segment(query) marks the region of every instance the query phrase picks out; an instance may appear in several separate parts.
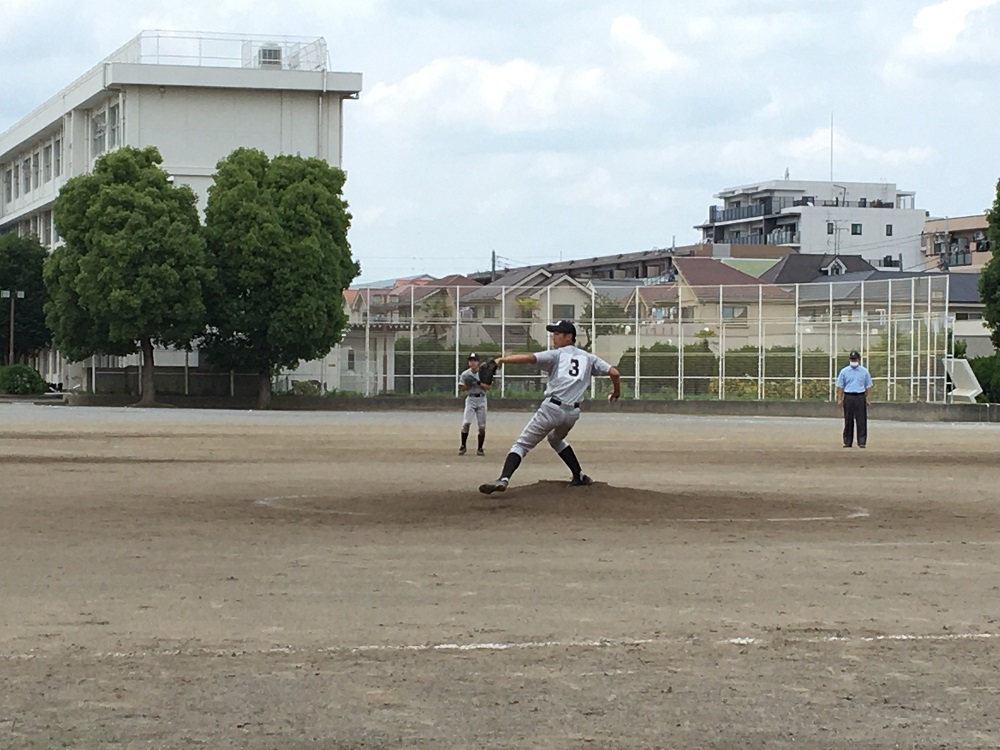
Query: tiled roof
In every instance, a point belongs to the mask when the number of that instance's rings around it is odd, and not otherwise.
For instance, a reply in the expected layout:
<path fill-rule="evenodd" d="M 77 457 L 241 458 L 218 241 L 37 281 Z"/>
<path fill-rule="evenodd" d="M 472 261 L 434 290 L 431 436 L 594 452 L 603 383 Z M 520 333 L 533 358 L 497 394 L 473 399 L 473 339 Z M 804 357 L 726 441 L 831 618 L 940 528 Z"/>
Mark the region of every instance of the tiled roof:
<path fill-rule="evenodd" d="M 675 265 L 681 277 L 699 299 L 706 302 L 719 299 L 719 287 L 724 286 L 723 296 L 726 301 L 752 301 L 762 298 L 772 300 L 790 299 L 791 295 L 786 291 L 726 265 L 715 258 L 675 258 Z"/>
<path fill-rule="evenodd" d="M 761 275 L 761 279 L 769 283 L 782 284 L 809 283 L 818 279 L 827 278 L 822 274 L 822 269 L 827 268 L 836 260 L 840 261 L 848 273 L 876 270 L 870 263 L 859 255 L 808 254 L 790 253 Z"/>

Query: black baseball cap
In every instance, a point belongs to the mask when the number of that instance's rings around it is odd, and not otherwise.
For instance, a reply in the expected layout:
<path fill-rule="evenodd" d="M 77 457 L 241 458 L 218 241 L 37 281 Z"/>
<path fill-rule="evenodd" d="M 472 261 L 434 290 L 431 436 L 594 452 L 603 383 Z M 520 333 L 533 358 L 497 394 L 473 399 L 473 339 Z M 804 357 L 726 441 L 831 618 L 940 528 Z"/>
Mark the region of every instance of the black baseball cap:
<path fill-rule="evenodd" d="M 849 357 L 850 360 L 860 360 L 860 357 L 859 352 L 855 350 L 856 351 L 851 351 Z"/>
<path fill-rule="evenodd" d="M 546 328 L 547 332 L 570 334 L 575 337 L 577 333 L 575 325 L 571 321 L 563 320 L 559 320 L 552 324 L 547 325 Z"/>
<path fill-rule="evenodd" d="M 468 360 L 479 360 L 479 357 L 477 353 L 473 352 L 468 356 Z"/>

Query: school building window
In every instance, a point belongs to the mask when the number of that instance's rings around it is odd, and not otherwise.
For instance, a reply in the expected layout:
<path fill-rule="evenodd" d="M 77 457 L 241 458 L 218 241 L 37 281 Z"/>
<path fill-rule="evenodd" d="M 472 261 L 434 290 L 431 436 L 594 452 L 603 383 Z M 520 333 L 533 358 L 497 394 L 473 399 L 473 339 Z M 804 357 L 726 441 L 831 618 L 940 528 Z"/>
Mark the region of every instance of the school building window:
<path fill-rule="evenodd" d="M 885 236 L 889 237 L 893 236 L 893 225 L 891 224 L 886 224 L 885 227 Z"/>
<path fill-rule="evenodd" d="M 833 235 L 834 233 L 834 223 L 832 222 L 827 222 L 827 234 L 829 235 Z"/>
<path fill-rule="evenodd" d="M 858 223 L 853 223 L 851 226 L 851 235 L 858 236 L 862 235 L 862 224 Z"/>
<path fill-rule="evenodd" d="M 575 316 L 575 305 L 569 304 L 552 304 L 552 316 L 553 320 L 572 320 Z"/>

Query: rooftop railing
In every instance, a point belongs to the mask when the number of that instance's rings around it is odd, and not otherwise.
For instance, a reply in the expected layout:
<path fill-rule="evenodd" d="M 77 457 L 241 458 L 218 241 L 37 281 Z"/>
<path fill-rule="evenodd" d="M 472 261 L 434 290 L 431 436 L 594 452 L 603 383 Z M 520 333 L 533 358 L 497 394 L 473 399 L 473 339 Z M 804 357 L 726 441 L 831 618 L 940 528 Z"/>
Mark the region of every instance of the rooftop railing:
<path fill-rule="evenodd" d="M 177 65 L 318 71 L 328 69 L 328 48 L 324 38 L 276 36 L 263 37 L 233 34 L 154 30 L 142 32 L 107 58 L 104 62 L 114 62 L 165 65 Z"/>

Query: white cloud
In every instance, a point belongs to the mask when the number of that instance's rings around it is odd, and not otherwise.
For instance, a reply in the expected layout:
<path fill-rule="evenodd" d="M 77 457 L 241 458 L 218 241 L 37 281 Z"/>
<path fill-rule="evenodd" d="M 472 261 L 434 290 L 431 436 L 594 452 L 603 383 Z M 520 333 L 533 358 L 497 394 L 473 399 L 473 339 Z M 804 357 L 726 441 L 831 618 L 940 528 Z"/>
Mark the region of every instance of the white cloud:
<path fill-rule="evenodd" d="M 1000 0 L 945 0 L 922 8 L 915 16 L 912 23 L 913 30 L 901 40 L 886 63 L 883 74 L 890 79 L 898 79 L 905 76 L 914 65 L 936 61 L 956 62 L 971 56 L 980 54 L 980 50 L 965 48 L 959 42 L 970 27 L 970 15 L 998 5 Z"/>
<path fill-rule="evenodd" d="M 783 139 L 758 136 L 732 140 L 721 147 L 720 162 L 726 164 L 732 175 L 743 175 L 745 180 L 778 179 L 786 167 L 796 179 L 825 179 L 829 173 L 831 149 L 830 127 L 819 127 L 806 136 Z M 834 128 L 833 147 L 834 165 L 839 175 L 851 175 L 851 179 L 863 179 L 863 175 L 878 174 L 895 174 L 929 162 L 936 156 L 934 149 L 923 146 L 878 146 L 857 141 L 839 128 Z M 726 186 L 740 184 L 743 179 L 730 179 Z"/>
<path fill-rule="evenodd" d="M 656 36 L 646 31 L 638 19 L 632 16 L 620 16 L 612 22 L 610 31 L 612 47 L 622 51 L 637 64 L 641 71 L 653 73 L 662 73 L 693 66 L 693 61 L 673 51 Z"/>
<path fill-rule="evenodd" d="M 429 122 L 454 127 L 482 127 L 495 132 L 518 132 L 542 129 L 604 100 L 607 95 L 602 69 L 596 68 L 547 67 L 522 59 L 496 64 L 474 58 L 452 57 L 437 59 L 396 83 L 375 83 L 362 98 L 364 110 L 375 122 L 392 124 Z"/>
<path fill-rule="evenodd" d="M 835 158 L 839 156 L 847 162 L 857 164 L 864 162 L 895 167 L 905 164 L 926 163 L 933 155 L 933 150 L 925 147 L 884 148 L 855 141 L 838 128 L 833 129 L 833 149 Z M 806 162 L 829 161 L 831 139 L 829 127 L 815 129 L 810 135 L 793 139 L 781 145 L 779 153 Z"/>

